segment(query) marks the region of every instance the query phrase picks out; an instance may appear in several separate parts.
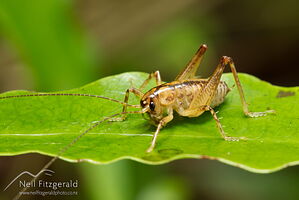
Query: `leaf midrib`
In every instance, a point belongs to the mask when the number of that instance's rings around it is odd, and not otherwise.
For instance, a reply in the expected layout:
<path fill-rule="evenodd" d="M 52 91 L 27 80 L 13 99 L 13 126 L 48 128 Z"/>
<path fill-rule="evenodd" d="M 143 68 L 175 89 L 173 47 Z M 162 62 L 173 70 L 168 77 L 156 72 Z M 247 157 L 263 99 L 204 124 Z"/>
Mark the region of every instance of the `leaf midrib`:
<path fill-rule="evenodd" d="M 226 141 L 229 143 L 241 142 L 252 141 L 256 141 L 262 143 L 283 143 L 290 144 L 290 143 L 299 145 L 299 141 L 289 140 L 268 139 L 257 139 L 247 138 L 246 140 L 236 141 Z M 112 136 L 116 136 L 141 137 L 151 137 L 154 135 L 152 134 L 147 134 L 127 133 L 103 133 L 95 132 L 91 132 L 87 134 L 90 135 L 99 135 Z M 173 137 L 182 138 L 189 138 L 204 139 L 208 139 L 217 140 L 222 139 L 222 138 L 215 136 L 203 136 L 197 135 L 199 136 L 193 135 L 178 135 L 174 134 L 168 135 L 161 135 L 163 134 L 159 135 L 159 138 L 169 138 Z M 70 133 L 39 133 L 35 134 L 1 134 L 1 136 L 29 136 L 33 137 L 48 136 L 67 135 L 74 135 L 74 140 L 79 133 L 78 134 Z"/>

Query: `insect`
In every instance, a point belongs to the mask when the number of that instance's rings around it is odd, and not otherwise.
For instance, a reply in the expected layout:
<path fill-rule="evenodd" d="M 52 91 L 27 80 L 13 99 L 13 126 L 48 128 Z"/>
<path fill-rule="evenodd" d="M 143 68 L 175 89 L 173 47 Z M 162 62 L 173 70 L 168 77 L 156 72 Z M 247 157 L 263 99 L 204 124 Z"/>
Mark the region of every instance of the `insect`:
<path fill-rule="evenodd" d="M 232 71 L 238 90 L 242 104 L 244 114 L 249 117 L 258 117 L 266 115 L 268 113 L 274 113 L 274 110 L 269 110 L 262 112 L 249 112 L 247 103 L 246 103 L 242 87 L 232 58 L 225 56 L 222 57 L 212 76 L 206 79 L 199 79 L 195 77 L 197 71 L 202 60 L 203 56 L 207 49 L 207 45 L 202 44 L 195 55 L 183 70 L 178 75 L 173 82 L 161 84 L 161 79 L 159 71 L 150 74 L 148 78 L 144 82 L 139 89 L 131 88 L 127 90 L 124 102 L 127 103 L 130 92 L 135 94 L 141 99 L 140 104 L 142 108 L 142 113 L 148 114 L 151 122 L 157 126 L 156 132 L 154 133 L 150 147 L 146 151 L 150 152 L 155 148 L 157 137 L 162 127 L 163 127 L 173 119 L 173 111 L 176 111 L 179 115 L 187 117 L 198 117 L 206 111 L 209 111 L 213 117 L 223 139 L 230 141 L 235 141 L 246 138 L 242 137 L 241 138 L 228 136 L 224 131 L 217 115 L 213 108 L 221 104 L 225 98 L 230 89 L 225 82 L 220 80 L 225 67 L 228 65 Z M 155 78 L 157 86 L 153 88 L 144 94 L 141 91 L 152 78 Z M 127 107 L 126 103 L 123 108 L 123 112 L 125 112 Z M 124 115 L 121 120 L 125 119 Z"/>
<path fill-rule="evenodd" d="M 178 75 L 173 82 L 167 83 L 162 83 L 159 71 L 150 74 L 148 77 L 138 89 L 133 87 L 126 90 L 124 101 L 121 101 L 97 95 L 85 94 L 63 94 L 65 93 L 50 94 L 42 93 L 0 97 L 0 99 L 16 98 L 21 97 L 46 96 L 73 96 L 92 97 L 104 99 L 122 104 L 123 108 L 122 112 L 106 117 L 93 125 L 82 133 L 70 143 L 59 151 L 57 156 L 51 159 L 41 170 L 47 169 L 51 164 L 88 132 L 104 121 L 122 121 L 126 119 L 127 114 L 142 114 L 147 115 L 149 121 L 157 127 L 150 144 L 146 152 L 150 153 L 154 150 L 159 132 L 164 127 L 172 120 L 174 111 L 182 116 L 189 117 L 197 117 L 201 115 L 206 111 L 210 112 L 219 130 L 221 136 L 224 140 L 231 141 L 236 141 L 246 138 L 242 137 L 233 137 L 229 136 L 225 133 L 217 115 L 213 108 L 221 104 L 224 100 L 230 89 L 225 82 L 220 80 L 226 66 L 230 66 L 240 97 L 244 114 L 249 117 L 258 117 L 266 115 L 268 113 L 274 113 L 274 110 L 269 110 L 262 112 L 250 112 L 246 103 L 243 91 L 233 60 L 229 57 L 223 56 L 212 75 L 209 78 L 203 79 L 196 78 L 195 75 L 199 67 L 208 46 L 202 44 L 194 56 L 184 69 Z M 132 105 L 128 103 L 130 93 L 134 94 L 140 98 L 140 105 Z M 151 79 L 155 79 L 157 86 L 144 93 L 142 91 Z M 141 109 L 137 111 L 127 111 L 128 106 Z M 35 177 L 32 182 L 37 178 Z"/>

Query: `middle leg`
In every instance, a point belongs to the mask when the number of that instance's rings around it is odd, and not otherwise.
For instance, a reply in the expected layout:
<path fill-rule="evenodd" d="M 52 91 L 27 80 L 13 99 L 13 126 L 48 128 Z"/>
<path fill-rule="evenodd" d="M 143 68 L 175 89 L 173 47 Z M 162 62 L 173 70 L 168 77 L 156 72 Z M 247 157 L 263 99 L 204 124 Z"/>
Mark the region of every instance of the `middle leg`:
<path fill-rule="evenodd" d="M 218 117 L 217 116 L 216 112 L 214 110 L 211 106 L 205 105 L 206 106 L 202 106 L 202 110 L 203 109 L 206 111 L 210 111 L 210 112 L 214 119 L 221 135 L 223 139 L 225 139 L 227 141 L 239 141 L 241 139 L 246 139 L 246 137 L 233 137 L 229 136 L 225 133 Z"/>

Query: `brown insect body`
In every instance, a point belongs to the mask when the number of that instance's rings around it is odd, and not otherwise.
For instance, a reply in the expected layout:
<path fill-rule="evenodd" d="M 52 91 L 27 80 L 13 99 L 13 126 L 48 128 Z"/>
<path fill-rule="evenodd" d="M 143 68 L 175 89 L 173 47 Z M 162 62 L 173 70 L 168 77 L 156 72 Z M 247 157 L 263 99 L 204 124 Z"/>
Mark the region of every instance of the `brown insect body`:
<path fill-rule="evenodd" d="M 149 105 L 150 110 L 147 112 L 151 120 L 157 125 L 161 119 L 174 110 L 181 116 L 192 117 L 196 117 L 203 113 L 203 112 L 192 115 L 185 113 L 186 110 L 190 109 L 191 104 L 194 100 L 207 84 L 208 79 L 188 79 L 190 80 L 179 81 L 175 81 L 168 83 L 163 84 L 153 88 L 146 93 L 145 93 L 140 102 L 143 108 Z M 224 101 L 225 97 L 230 90 L 226 83 L 224 81 L 220 81 L 220 82 L 210 104 L 211 107 L 215 107 L 219 105 Z M 207 102 L 203 102 L 202 105 L 206 105 Z M 151 104 L 155 106 L 150 106 Z"/>

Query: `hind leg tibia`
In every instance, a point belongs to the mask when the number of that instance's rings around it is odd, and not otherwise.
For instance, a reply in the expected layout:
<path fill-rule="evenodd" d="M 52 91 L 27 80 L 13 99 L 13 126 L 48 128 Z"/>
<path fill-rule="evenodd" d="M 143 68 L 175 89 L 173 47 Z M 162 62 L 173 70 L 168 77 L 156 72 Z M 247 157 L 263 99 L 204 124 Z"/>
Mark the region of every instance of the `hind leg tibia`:
<path fill-rule="evenodd" d="M 229 65 L 231 70 L 234 77 L 235 82 L 237 86 L 241 101 L 243 109 L 244 114 L 249 117 L 258 117 L 267 115 L 269 113 L 275 113 L 275 111 L 273 110 L 267 110 L 263 112 L 250 112 L 248 108 L 248 104 L 246 102 L 242 86 L 241 85 L 234 63 L 232 59 L 233 58 L 228 57 L 224 57 L 225 61 L 225 63 Z"/>
<path fill-rule="evenodd" d="M 162 84 L 160 73 L 159 71 L 155 71 L 155 72 L 150 73 L 148 77 L 143 83 L 140 87 L 139 90 L 140 90 L 144 89 L 149 82 L 150 80 L 154 78 L 156 82 L 156 84 L 157 86 Z"/>

